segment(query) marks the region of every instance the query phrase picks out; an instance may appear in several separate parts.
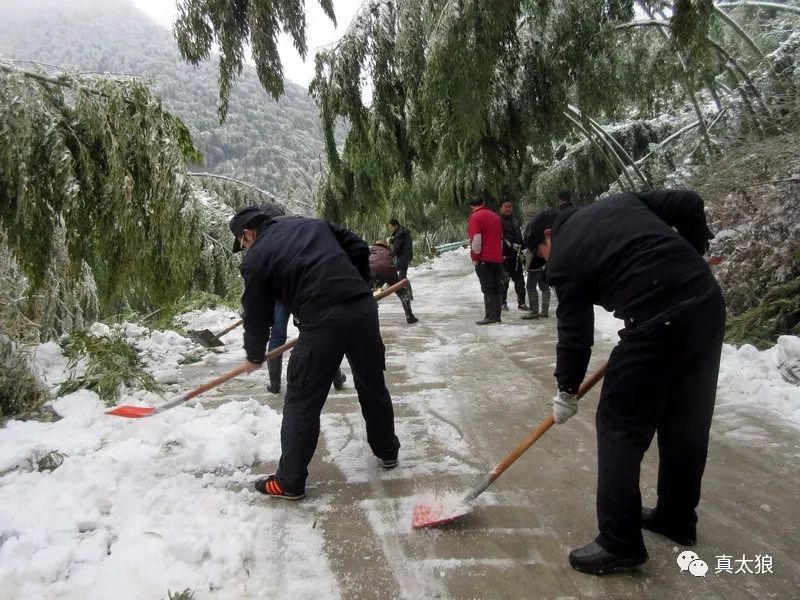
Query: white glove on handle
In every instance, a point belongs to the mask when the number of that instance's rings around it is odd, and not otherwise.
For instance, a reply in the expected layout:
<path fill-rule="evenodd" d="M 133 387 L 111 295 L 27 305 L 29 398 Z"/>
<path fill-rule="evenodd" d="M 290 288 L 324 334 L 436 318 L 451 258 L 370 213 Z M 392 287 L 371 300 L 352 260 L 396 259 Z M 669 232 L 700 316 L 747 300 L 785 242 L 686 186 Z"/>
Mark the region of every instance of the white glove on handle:
<path fill-rule="evenodd" d="M 562 424 L 577 413 L 578 409 L 578 402 L 577 395 L 562 391 L 553 398 L 553 416 L 556 424 Z"/>

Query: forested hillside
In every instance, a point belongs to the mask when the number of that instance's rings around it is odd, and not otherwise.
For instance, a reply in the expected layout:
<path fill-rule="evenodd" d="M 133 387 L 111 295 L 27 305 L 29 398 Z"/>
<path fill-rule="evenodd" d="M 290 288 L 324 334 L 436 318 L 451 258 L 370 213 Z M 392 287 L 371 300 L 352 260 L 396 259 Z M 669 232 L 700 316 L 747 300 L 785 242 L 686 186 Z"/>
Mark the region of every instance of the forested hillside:
<path fill-rule="evenodd" d="M 125 0 L 106 0 L 102 2 L 42 0 L 0 0 L 0 57 L 72 68 L 81 72 L 104 72 L 147 77 L 168 108 L 188 124 L 196 145 L 205 157 L 205 165 L 192 168 L 243 179 L 277 195 L 311 202 L 312 179 L 320 170 L 320 160 L 324 152 L 317 110 L 305 89 L 287 81 L 284 96 L 277 102 L 262 89 L 251 66 L 234 82 L 227 121 L 220 127 L 217 112 L 217 66 L 213 59 L 195 68 L 181 59 L 171 32 L 157 25 Z M 29 69 L 30 63 L 18 63 Z"/>

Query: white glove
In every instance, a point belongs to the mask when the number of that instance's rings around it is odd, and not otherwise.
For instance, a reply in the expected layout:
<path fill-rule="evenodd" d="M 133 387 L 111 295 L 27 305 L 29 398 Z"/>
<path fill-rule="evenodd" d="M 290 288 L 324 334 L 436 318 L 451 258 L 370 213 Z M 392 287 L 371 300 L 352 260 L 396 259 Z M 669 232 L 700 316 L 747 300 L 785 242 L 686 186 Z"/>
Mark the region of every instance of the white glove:
<path fill-rule="evenodd" d="M 562 424 L 577 413 L 578 409 L 578 402 L 577 395 L 562 391 L 561 391 L 553 399 L 553 416 L 556 424 Z"/>

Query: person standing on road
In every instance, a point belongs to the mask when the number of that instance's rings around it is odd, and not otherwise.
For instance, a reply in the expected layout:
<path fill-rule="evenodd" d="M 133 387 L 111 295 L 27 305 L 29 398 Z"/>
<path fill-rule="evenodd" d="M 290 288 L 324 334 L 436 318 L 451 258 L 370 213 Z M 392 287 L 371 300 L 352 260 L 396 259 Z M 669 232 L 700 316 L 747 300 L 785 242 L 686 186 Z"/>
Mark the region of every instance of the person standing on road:
<path fill-rule="evenodd" d="M 370 284 L 372 288 L 386 284 L 391 286 L 399 282 L 400 278 L 396 269 L 392 262 L 390 250 L 387 243 L 379 240 L 374 242 L 374 245 L 369 247 L 369 265 L 371 277 Z M 412 312 L 410 295 L 407 288 L 401 288 L 396 294 L 400 300 L 403 307 L 407 323 L 413 324 L 419 321 Z"/>
<path fill-rule="evenodd" d="M 502 289 L 502 249 L 503 227 L 498 215 L 487 207 L 481 197 L 475 196 L 469 203 L 472 211 L 468 223 L 468 235 L 471 259 L 480 282 L 484 300 L 485 314 L 483 319 L 476 322 L 477 326 L 501 322 Z"/>
<path fill-rule="evenodd" d="M 503 310 L 508 310 L 507 299 L 509 280 L 513 281 L 518 301 L 518 309 L 528 311 L 529 307 L 525 303 L 526 287 L 523 273 L 524 267 L 524 260 L 522 255 L 523 243 L 521 228 L 519 223 L 513 214 L 513 204 L 509 199 L 501 203 L 500 216 L 503 228 L 503 268 L 508 277 L 503 279 L 503 287 L 502 306 Z"/>
<path fill-rule="evenodd" d="M 555 422 L 561 424 L 577 413 L 576 393 L 587 369 L 593 341 L 594 303 L 603 306 L 626 324 L 610 357 L 596 415 L 598 450 L 597 514 L 599 534 L 594 541 L 569 553 L 569 563 L 579 571 L 600 574 L 643 564 L 648 558 L 641 531 L 642 526 L 684 546 L 696 543 L 696 514 L 707 453 L 725 323 L 725 305 L 721 290 L 702 257 L 711 236 L 706 222 L 702 198 L 690 190 L 616 194 L 580 209 L 547 209 L 534 217 L 527 242 L 541 264 L 547 263 L 547 279 L 555 288 L 559 298 L 556 378 L 559 392 L 552 402 Z M 659 452 L 658 498 L 655 509 L 642 508 L 639 484 L 641 459 L 657 432 Z"/>
<path fill-rule="evenodd" d="M 388 227 L 390 232 L 390 236 L 387 240 L 391 250 L 391 254 L 395 261 L 395 266 L 401 279 L 407 279 L 407 270 L 413 259 L 413 241 L 409 231 L 405 227 L 401 226 L 399 222 L 396 218 L 391 218 L 388 223 Z M 413 300 L 413 292 L 410 283 L 407 287 L 409 297 Z"/>
<path fill-rule="evenodd" d="M 257 491 L 273 497 L 296 500 L 304 498 L 309 464 L 316 448 L 320 429 L 320 413 L 342 358 L 346 355 L 351 366 L 358 398 L 366 424 L 368 444 L 385 469 L 397 467 L 400 444 L 395 432 L 392 401 L 384 380 L 385 350 L 380 333 L 377 305 L 368 284 L 370 278 L 367 243 L 351 232 L 325 220 L 302 218 L 283 220 L 270 219 L 254 206 L 239 210 L 228 225 L 236 240 L 232 251 L 247 250 L 240 267 L 244 283 L 243 296 L 244 346 L 251 371 L 258 369 L 263 362 L 276 301 L 286 305 L 301 323 L 298 341 L 289 360 L 281 430 L 281 456 L 276 473 L 254 483 Z"/>
<path fill-rule="evenodd" d="M 528 293 L 529 307 L 529 312 L 521 317 L 524 320 L 529 320 L 549 317 L 549 309 L 551 293 L 549 286 L 545 278 L 545 270 L 540 261 L 535 260 L 534 255 L 536 248 L 526 248 L 526 252 L 529 256 L 527 263 L 528 267 L 528 272 L 526 284 L 526 288 Z M 526 227 L 522 239 L 527 240 L 530 236 L 530 229 L 534 220 L 531 220 Z M 541 292 L 541 310 L 539 303 L 539 292 Z"/>

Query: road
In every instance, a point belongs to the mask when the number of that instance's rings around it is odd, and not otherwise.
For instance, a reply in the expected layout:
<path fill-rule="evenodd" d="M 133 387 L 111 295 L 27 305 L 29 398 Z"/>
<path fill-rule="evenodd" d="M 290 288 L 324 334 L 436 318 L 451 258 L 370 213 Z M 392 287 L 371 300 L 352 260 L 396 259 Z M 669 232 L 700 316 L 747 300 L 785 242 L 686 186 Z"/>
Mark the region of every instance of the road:
<path fill-rule="evenodd" d="M 442 529 L 415 531 L 410 527 L 412 505 L 426 497 L 465 493 L 548 413 L 554 386 L 555 319 L 522 322 L 516 309 L 504 314 L 503 324 L 477 328 L 482 306 L 477 282 L 467 265 L 450 259 L 443 268 L 414 274 L 416 325 L 406 325 L 398 302 L 390 298 L 381 303 L 381 324 L 387 351 L 387 383 L 394 400 L 397 429 L 401 441 L 400 468 L 384 472 L 366 445 L 363 423 L 350 377 L 344 390 L 331 393 L 323 413 L 321 442 L 311 465 L 307 499 L 297 504 L 255 497 L 268 511 L 279 511 L 285 526 L 274 533 L 274 552 L 279 555 L 282 535 L 321 534 L 323 551 L 339 585 L 329 595 L 352 599 L 429 598 L 800 598 L 800 459 L 799 431 L 760 419 L 756 410 L 715 418 L 699 516 L 698 545 L 692 549 L 710 566 L 704 579 L 680 570 L 675 560 L 682 548 L 645 531 L 651 561 L 633 573 L 599 577 L 580 574 L 567 565 L 567 552 L 596 536 L 594 501 L 596 466 L 594 419 L 598 390 L 593 390 L 582 402 L 576 419 L 552 429 L 484 494 L 469 517 Z M 231 382 L 208 397 L 207 406 L 246 394 L 280 411 L 282 395 L 268 394 L 262 381 L 252 378 Z M 641 483 L 644 503 L 654 503 L 658 452 L 654 444 L 643 462 Z M 721 555 L 730 557 L 732 569 L 754 569 L 756 556 L 772 558 L 772 573 L 716 573 Z M 605 338 L 596 344 L 590 369 L 603 360 L 614 343 Z M 274 462 L 255 466 L 257 472 L 273 473 Z"/>

